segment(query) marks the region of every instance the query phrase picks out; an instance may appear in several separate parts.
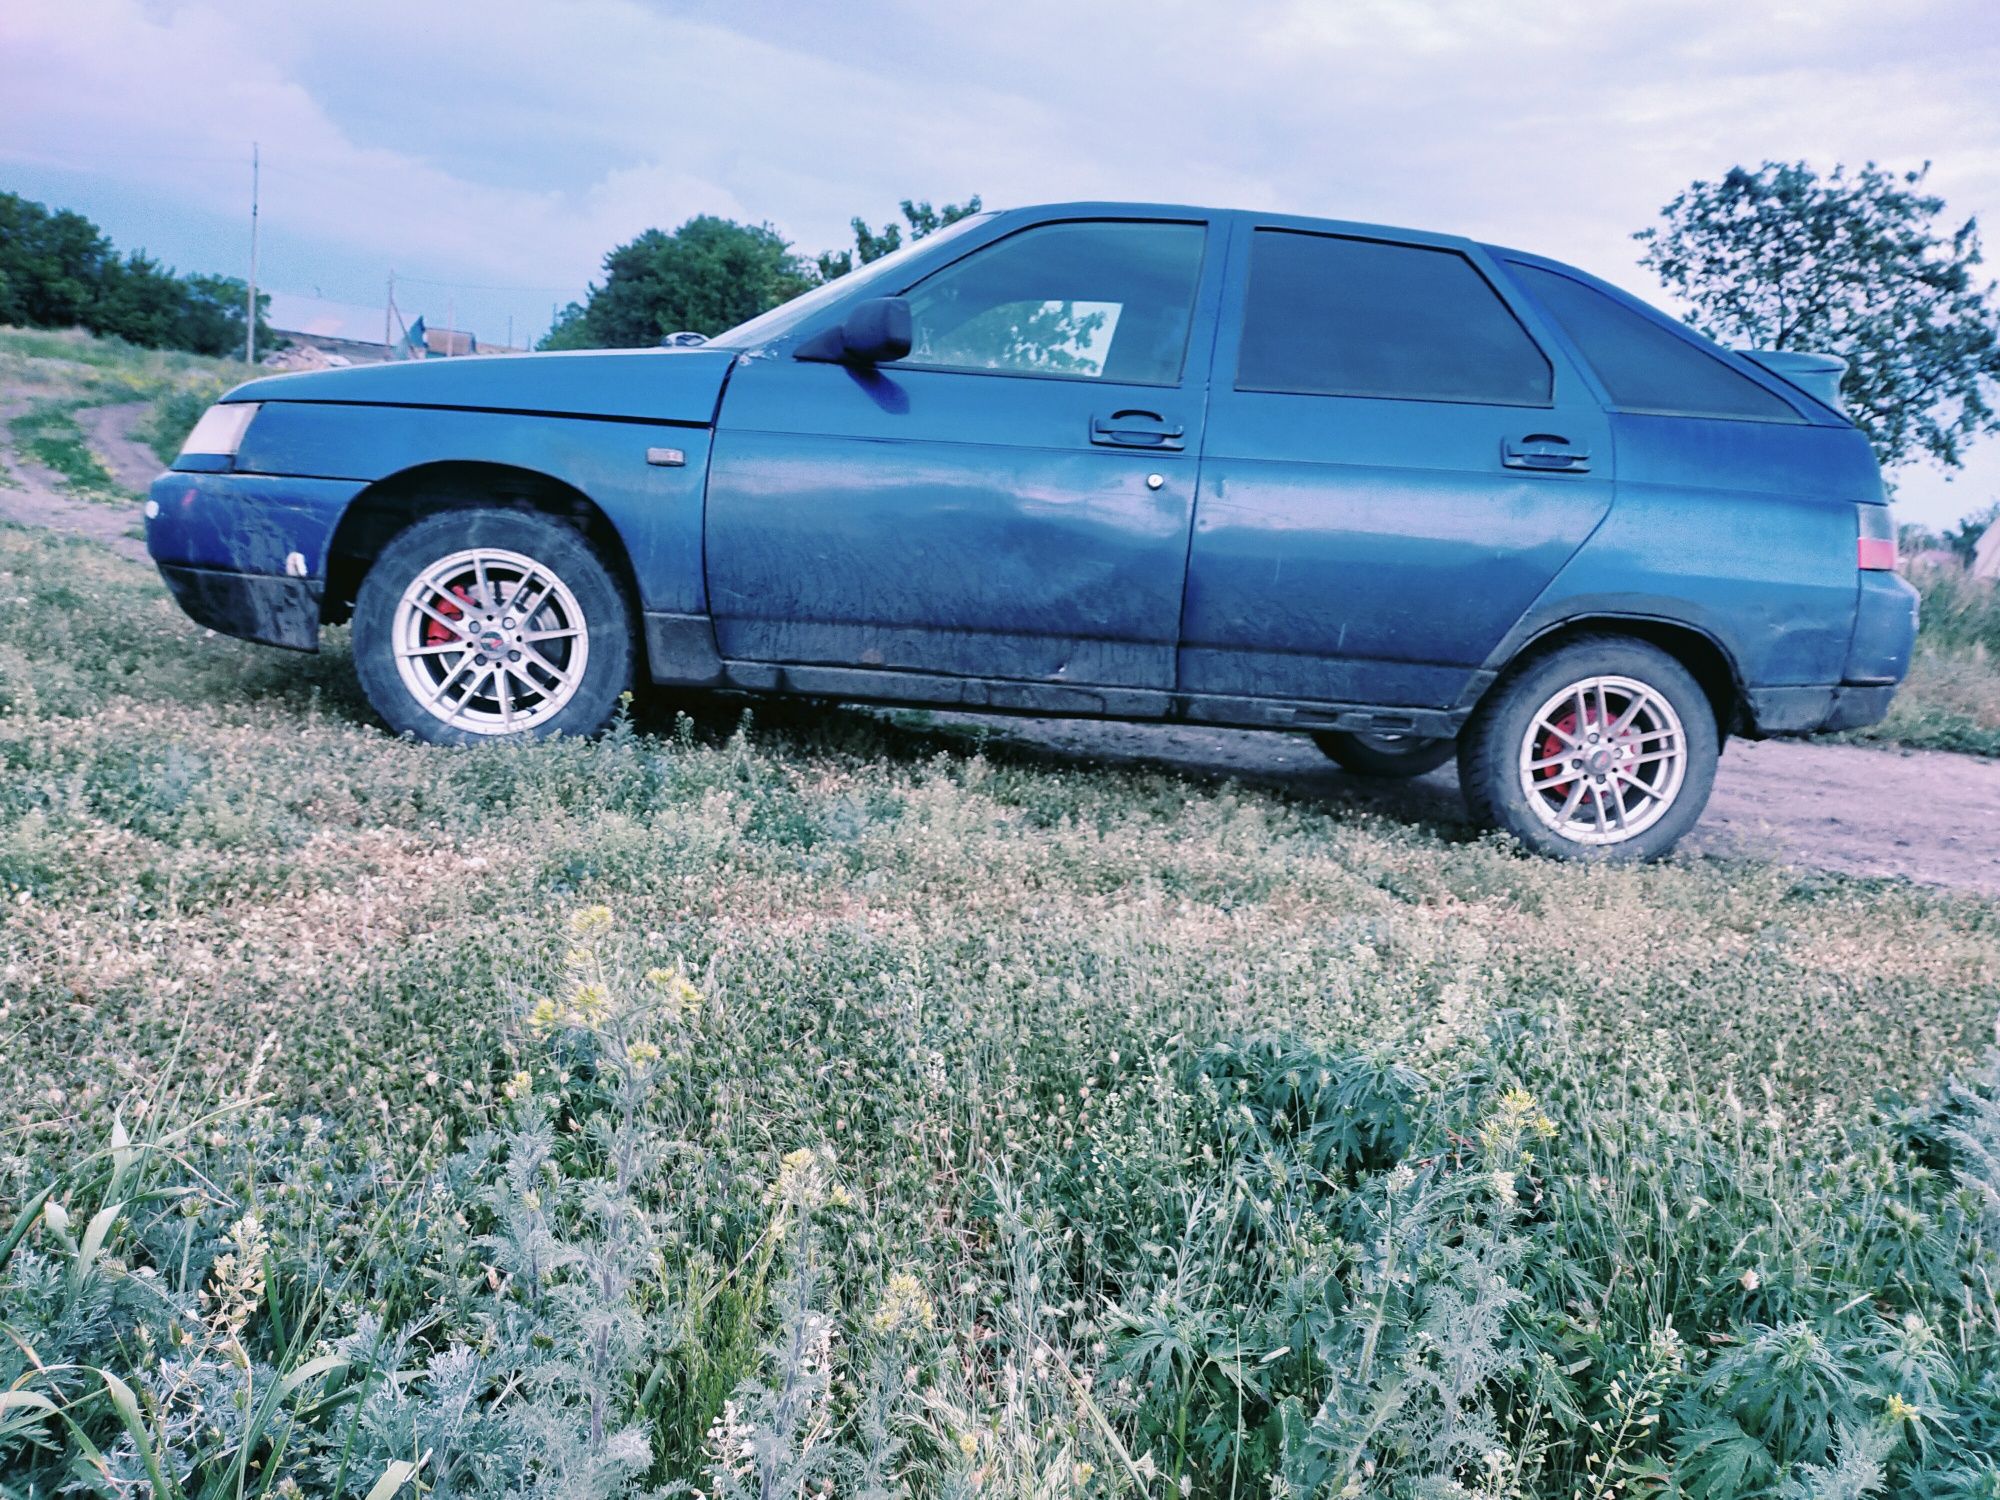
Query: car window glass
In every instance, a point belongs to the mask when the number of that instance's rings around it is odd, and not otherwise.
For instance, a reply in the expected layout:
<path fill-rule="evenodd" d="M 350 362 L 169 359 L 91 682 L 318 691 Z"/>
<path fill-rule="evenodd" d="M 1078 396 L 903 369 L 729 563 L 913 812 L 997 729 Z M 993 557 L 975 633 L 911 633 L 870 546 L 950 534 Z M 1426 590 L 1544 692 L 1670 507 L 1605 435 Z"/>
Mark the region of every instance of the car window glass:
<path fill-rule="evenodd" d="M 1803 420 L 1783 399 L 1732 369 L 1694 342 L 1615 298 L 1560 273 L 1516 262 L 1509 267 L 1570 339 L 1597 374 L 1614 406 L 1636 411 L 1794 422 Z"/>
<path fill-rule="evenodd" d="M 1237 381 L 1241 390 L 1519 405 L 1547 405 L 1552 391 L 1548 361 L 1491 285 L 1465 256 L 1453 251 L 1291 231 L 1259 230 L 1254 237 Z"/>
<path fill-rule="evenodd" d="M 934 274 L 906 294 L 911 308 L 913 344 L 908 364 L 942 368 L 1023 373 L 1167 385 L 1179 381 L 1199 277 L 1204 231 L 1198 224 L 1078 222 L 1042 226 L 1013 235 Z"/>

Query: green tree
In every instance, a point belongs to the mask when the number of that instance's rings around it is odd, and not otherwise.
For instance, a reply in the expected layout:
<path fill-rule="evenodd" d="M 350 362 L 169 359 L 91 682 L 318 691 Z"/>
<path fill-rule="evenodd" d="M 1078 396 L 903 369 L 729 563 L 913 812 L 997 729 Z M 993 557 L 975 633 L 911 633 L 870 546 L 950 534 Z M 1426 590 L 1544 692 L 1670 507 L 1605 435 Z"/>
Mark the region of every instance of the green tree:
<path fill-rule="evenodd" d="M 744 321 L 813 286 L 814 271 L 770 225 L 749 226 L 706 214 L 689 220 L 670 235 L 655 228 L 612 250 L 604 260 L 605 282 L 592 288 L 585 302 L 569 304 L 540 346 L 545 349 L 650 346 L 669 333 L 686 330 L 712 335 Z"/>
<path fill-rule="evenodd" d="M 118 263 L 115 248 L 92 221 L 71 211 L 49 211 L 44 205 L 11 193 L 0 193 L 0 323 L 31 327 L 92 326 L 92 311 L 101 295 L 108 270 Z"/>
<path fill-rule="evenodd" d="M 816 259 L 821 281 L 830 281 L 853 270 L 857 264 L 867 264 L 898 249 L 903 242 L 903 227 L 891 220 L 879 231 L 872 230 L 866 221 L 858 216 L 850 220 L 855 242 L 854 249 L 822 252 Z M 902 200 L 900 206 L 912 244 L 948 225 L 983 210 L 981 197 L 975 193 L 964 204 L 948 204 L 936 209 L 929 201 Z"/>
<path fill-rule="evenodd" d="M 1747 347 L 1825 352 L 1848 359 L 1842 397 L 1886 466 L 1923 456 L 1957 467 L 1967 440 L 2000 428 L 1991 401 L 1991 382 L 2000 375 L 2000 322 L 1991 285 L 1974 279 L 1981 257 L 1975 219 L 1953 229 L 1940 222 L 1944 201 L 1920 191 L 1928 169 L 1895 174 L 1870 163 L 1856 173 L 1839 166 L 1823 177 L 1805 165 L 1767 162 L 1755 170 L 1736 166 L 1718 181 L 1697 181 L 1662 209 L 1663 224 L 1639 231 L 1644 263 L 1691 308 L 1693 325 L 1720 342 Z"/>
<path fill-rule="evenodd" d="M 180 349 L 222 357 L 240 354 L 245 343 L 246 285 L 241 279 L 178 274 L 139 250 L 121 258 L 109 239 L 87 218 L 69 211 L 55 211 L 11 193 L 0 193 L 0 323 L 34 327 L 80 327 L 147 347 Z M 282 346 L 265 319 L 269 297 L 259 294 L 258 354 Z"/>

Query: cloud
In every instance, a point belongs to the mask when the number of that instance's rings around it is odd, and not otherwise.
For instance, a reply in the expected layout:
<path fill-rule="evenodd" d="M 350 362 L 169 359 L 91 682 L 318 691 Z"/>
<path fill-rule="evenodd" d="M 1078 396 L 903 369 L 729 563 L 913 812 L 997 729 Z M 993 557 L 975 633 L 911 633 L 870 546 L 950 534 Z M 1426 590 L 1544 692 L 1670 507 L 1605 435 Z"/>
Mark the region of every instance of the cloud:
<path fill-rule="evenodd" d="M 1229 203 L 1463 232 L 1550 252 L 1648 293 L 1629 235 L 1690 179 L 1763 158 L 1935 165 L 1932 182 L 1960 214 L 2000 208 L 2000 118 L 1990 99 L 2000 68 L 2000 14 L 1988 0 L 1545 0 L 1531 7 L 1478 0 L 1031 0 L 940 6 L 929 0 L 860 0 L 837 6 L 505 0 L 356 0 L 268 5 L 241 0 L 9 0 L 0 11 L 0 157 L 130 206 L 150 247 L 173 256 L 198 222 L 238 221 L 250 138 L 265 150 L 265 225 L 333 296 L 364 299 L 388 267 L 453 285 L 533 288 L 503 310 L 523 313 L 579 291 L 614 242 L 702 211 L 773 222 L 808 251 L 844 242 L 851 214 L 881 220 L 904 195 L 1011 203 L 1090 197 Z"/>

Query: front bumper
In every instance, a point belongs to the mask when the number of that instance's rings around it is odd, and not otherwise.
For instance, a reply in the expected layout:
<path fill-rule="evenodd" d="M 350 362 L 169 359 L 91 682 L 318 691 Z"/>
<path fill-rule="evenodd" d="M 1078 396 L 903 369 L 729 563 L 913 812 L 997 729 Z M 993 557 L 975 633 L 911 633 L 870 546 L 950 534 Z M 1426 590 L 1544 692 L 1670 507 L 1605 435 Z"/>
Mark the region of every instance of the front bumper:
<path fill-rule="evenodd" d="M 317 651 L 320 625 L 322 584 L 319 580 L 243 573 L 163 563 L 158 569 L 183 611 L 201 625 L 226 635 L 302 651 Z"/>
<path fill-rule="evenodd" d="M 161 475 L 151 486 L 146 511 L 146 545 L 180 606 L 196 622 L 222 633 L 299 650 L 316 650 L 329 547 L 341 514 L 364 486 L 363 482 L 176 470 Z"/>

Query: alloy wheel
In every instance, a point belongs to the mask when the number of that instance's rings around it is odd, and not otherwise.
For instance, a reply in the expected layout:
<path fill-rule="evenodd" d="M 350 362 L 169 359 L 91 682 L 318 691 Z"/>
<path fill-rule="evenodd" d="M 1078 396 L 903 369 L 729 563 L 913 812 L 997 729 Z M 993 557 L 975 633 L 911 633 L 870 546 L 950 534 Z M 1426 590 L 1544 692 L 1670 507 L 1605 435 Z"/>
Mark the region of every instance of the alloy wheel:
<path fill-rule="evenodd" d="M 573 592 L 553 570 L 520 553 L 490 547 L 454 552 L 423 569 L 404 591 L 395 609 L 392 629 L 393 653 L 402 683 L 426 712 L 459 730 L 486 735 L 511 734 L 533 729 L 563 711 L 583 682 L 590 642 L 587 622 Z"/>
<path fill-rule="evenodd" d="M 1581 679 L 1550 695 L 1532 717 L 1518 752 L 1520 782 L 1534 817 L 1560 837 L 1581 845 L 1614 845 L 1638 836 L 1660 820 L 1679 796 L 1688 768 L 1688 744 L 1681 718 L 1662 694 L 1633 677 L 1606 675 Z"/>

